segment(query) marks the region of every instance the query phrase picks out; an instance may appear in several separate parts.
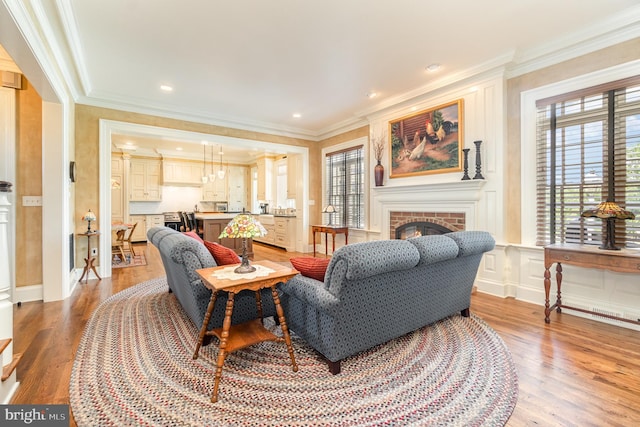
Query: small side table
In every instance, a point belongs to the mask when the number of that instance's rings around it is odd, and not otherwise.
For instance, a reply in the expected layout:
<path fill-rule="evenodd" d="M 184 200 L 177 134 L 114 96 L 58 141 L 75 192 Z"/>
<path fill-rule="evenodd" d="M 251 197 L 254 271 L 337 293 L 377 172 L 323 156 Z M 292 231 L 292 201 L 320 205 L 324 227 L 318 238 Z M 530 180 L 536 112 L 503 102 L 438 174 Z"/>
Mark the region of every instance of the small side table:
<path fill-rule="evenodd" d="M 80 280 L 81 283 L 86 274 L 86 283 L 88 283 L 89 271 L 92 270 L 98 279 L 98 280 L 102 280 L 98 273 L 94 265 L 96 258 L 91 255 L 91 237 L 100 235 L 100 231 L 96 230 L 95 231 L 82 233 L 78 234 L 81 236 L 86 236 L 88 241 L 87 242 L 87 257 L 84 259 L 85 263 L 84 269 Z"/>
<path fill-rule="evenodd" d="M 327 235 L 332 234 L 333 241 L 332 252 L 335 252 L 335 238 L 336 234 L 345 234 L 345 245 L 348 244 L 348 227 L 341 226 L 325 225 L 312 225 L 313 243 L 313 256 L 316 257 L 316 232 L 325 233 L 325 256 L 329 255 L 328 254 L 328 242 Z"/>
<path fill-rule="evenodd" d="M 232 267 L 228 265 L 196 270 L 205 285 L 212 293 L 201 328 L 193 359 L 197 359 L 199 350 L 202 345 L 205 335 L 213 335 L 219 338 L 219 350 L 215 374 L 214 387 L 211 399 L 212 404 L 217 402 L 219 385 L 221 379 L 223 366 L 227 355 L 236 350 L 265 341 L 285 342 L 288 351 L 294 373 L 298 371 L 290 336 L 283 309 L 282 309 L 276 286 L 280 282 L 286 282 L 300 272 L 296 270 L 270 261 L 253 261 L 251 265 L 258 265 L 274 271 L 265 276 L 260 276 L 250 279 L 220 279 L 213 276 L 214 271 Z M 255 292 L 257 313 L 257 318 L 253 320 L 239 324 L 231 325 L 235 294 L 244 290 L 251 290 Z M 266 288 L 270 288 L 281 328 L 284 337 L 279 338 L 264 327 L 262 323 L 262 308 L 260 290 Z M 225 309 L 225 317 L 221 328 L 207 330 L 217 296 L 220 291 L 228 292 L 228 297 Z"/>

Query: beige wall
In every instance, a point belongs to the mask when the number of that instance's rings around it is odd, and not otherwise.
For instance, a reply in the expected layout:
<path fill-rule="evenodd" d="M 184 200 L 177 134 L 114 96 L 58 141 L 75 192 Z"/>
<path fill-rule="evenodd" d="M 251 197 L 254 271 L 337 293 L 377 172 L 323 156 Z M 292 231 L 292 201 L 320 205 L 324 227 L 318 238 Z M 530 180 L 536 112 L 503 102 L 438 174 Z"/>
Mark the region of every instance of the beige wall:
<path fill-rule="evenodd" d="M 521 243 L 521 110 L 521 96 L 522 92 L 574 77 L 635 60 L 640 59 L 640 37 L 632 40 L 529 73 L 507 80 L 507 126 L 506 163 L 505 203 L 506 209 L 505 216 L 508 220 L 506 226 L 506 240 L 510 243 Z"/>
<path fill-rule="evenodd" d="M 31 84 L 23 77 L 23 89 L 16 91 L 16 181 L 15 185 L 16 215 L 16 246 L 15 261 L 16 287 L 43 284 L 42 261 L 42 207 L 22 207 L 22 196 L 42 196 L 42 100 Z"/>
<path fill-rule="evenodd" d="M 75 185 L 76 210 L 74 214 L 76 221 L 76 233 L 82 232 L 87 225 L 80 219 L 89 207 L 96 212 L 100 212 L 99 201 L 99 120 L 102 119 L 155 126 L 173 129 L 254 140 L 258 145 L 260 141 L 310 148 L 310 161 L 309 170 L 311 182 L 319 182 L 320 178 L 318 174 L 320 169 L 313 165 L 317 164 L 319 153 L 317 142 L 302 139 L 255 132 L 147 115 L 78 104 L 75 110 L 75 157 L 77 165 L 77 181 Z M 83 258 L 87 252 L 86 239 L 76 241 L 76 268 L 84 265 Z M 98 242 L 93 240 L 92 245 L 97 246 Z"/>

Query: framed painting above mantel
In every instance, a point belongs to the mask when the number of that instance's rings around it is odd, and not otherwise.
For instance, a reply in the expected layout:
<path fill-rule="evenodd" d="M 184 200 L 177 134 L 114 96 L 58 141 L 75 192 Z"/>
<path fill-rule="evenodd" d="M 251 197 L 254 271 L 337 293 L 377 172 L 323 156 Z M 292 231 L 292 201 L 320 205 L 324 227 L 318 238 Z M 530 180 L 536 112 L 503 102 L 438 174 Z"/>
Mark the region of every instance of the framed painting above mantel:
<path fill-rule="evenodd" d="M 463 126 L 463 99 L 411 114 L 389 122 L 391 178 L 440 173 L 458 172 L 462 170 Z"/>

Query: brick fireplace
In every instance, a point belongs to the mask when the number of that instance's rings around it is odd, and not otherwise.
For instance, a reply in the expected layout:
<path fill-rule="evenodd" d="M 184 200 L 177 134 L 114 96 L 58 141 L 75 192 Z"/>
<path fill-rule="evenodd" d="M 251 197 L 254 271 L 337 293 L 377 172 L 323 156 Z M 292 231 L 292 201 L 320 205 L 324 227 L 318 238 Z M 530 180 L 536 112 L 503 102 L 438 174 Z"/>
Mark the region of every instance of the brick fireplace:
<path fill-rule="evenodd" d="M 396 239 L 396 228 L 404 224 L 418 222 L 431 224 L 454 231 L 488 229 L 480 216 L 480 212 L 485 212 L 488 208 L 482 206 L 484 179 L 414 185 L 377 187 L 372 190 L 371 223 L 372 230 L 379 230 L 379 239 Z M 427 230 L 428 234 L 435 231 Z"/>
<path fill-rule="evenodd" d="M 390 221 L 389 238 L 407 238 L 423 234 L 441 234 L 448 231 L 461 231 L 465 229 L 465 212 L 410 212 L 390 211 Z M 398 228 L 403 230 L 401 236 L 395 235 Z M 409 227 L 403 227 L 403 226 L 412 225 Z"/>

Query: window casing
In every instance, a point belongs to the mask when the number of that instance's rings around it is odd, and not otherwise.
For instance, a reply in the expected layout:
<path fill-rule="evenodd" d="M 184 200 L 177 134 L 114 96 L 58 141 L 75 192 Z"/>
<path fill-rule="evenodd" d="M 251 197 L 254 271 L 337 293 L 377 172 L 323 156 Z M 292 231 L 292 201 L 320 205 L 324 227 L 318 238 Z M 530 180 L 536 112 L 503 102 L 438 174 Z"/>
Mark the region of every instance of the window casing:
<path fill-rule="evenodd" d="M 331 214 L 324 214 L 322 216 L 331 215 L 331 223 L 335 225 L 346 226 L 350 228 L 364 229 L 364 160 L 363 145 L 325 154 L 325 166 L 326 192 L 323 207 L 331 203 L 336 209 L 337 213 Z"/>
<path fill-rule="evenodd" d="M 636 77 L 537 102 L 536 202 L 537 223 L 536 245 L 544 245 L 554 243 L 574 243 L 600 245 L 605 235 L 604 221 L 597 218 L 581 218 L 580 213 L 587 209 L 592 209 L 603 200 L 611 200 L 628 210 L 640 215 L 640 77 Z M 615 242 L 631 247 L 640 247 L 640 218 L 633 220 L 616 220 Z"/>

